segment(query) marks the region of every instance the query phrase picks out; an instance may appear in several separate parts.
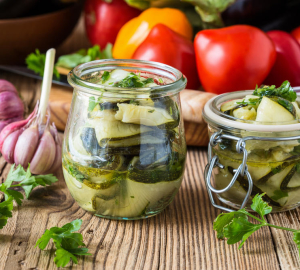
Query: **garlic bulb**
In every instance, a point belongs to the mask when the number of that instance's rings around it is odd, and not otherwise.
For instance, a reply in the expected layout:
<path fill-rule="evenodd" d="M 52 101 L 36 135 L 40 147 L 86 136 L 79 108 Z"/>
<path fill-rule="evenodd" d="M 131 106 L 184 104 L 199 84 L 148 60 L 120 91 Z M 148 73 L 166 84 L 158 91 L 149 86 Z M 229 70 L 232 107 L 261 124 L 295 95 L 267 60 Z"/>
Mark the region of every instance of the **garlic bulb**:
<path fill-rule="evenodd" d="M 43 124 L 37 112 L 38 110 L 38 104 L 32 114 L 25 120 L 12 123 L 5 127 L 0 134 L 0 150 L 4 158 L 7 162 L 22 166 L 26 169 L 30 163 L 30 169 L 33 174 L 43 174 L 55 171 L 61 164 L 61 143 L 55 125 L 51 126 L 49 124 L 50 112 L 48 109 L 48 119 L 46 124 Z"/>
<path fill-rule="evenodd" d="M 24 109 L 24 105 L 22 101 L 18 95 L 18 93 L 14 85 L 9 82 L 5 80 L 0 80 L 0 132 L 7 124 L 23 119 Z"/>

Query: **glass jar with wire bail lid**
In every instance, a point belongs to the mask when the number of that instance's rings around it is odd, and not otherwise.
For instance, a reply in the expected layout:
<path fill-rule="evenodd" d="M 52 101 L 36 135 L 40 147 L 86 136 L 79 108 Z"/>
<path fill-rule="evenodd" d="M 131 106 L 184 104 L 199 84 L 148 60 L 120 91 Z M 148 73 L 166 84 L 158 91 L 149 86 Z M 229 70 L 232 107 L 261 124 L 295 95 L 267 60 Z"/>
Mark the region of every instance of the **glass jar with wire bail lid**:
<path fill-rule="evenodd" d="M 152 62 L 133 60 L 99 60 L 79 65 L 68 74 L 68 82 L 74 87 L 73 98 L 64 137 L 63 152 L 63 170 L 66 183 L 73 197 L 82 208 L 98 216 L 106 218 L 131 220 L 150 217 L 159 213 L 169 205 L 180 188 L 185 166 L 186 154 L 186 146 L 180 102 L 179 93 L 186 85 L 186 78 L 176 69 L 166 65 Z"/>
<path fill-rule="evenodd" d="M 216 204 L 213 196 L 215 192 L 220 201 L 234 208 L 243 208 L 251 205 L 248 200 L 258 194 L 264 193 L 263 199 L 271 205 L 274 212 L 289 210 L 300 205 L 300 139 L 299 106 L 295 91 L 293 103 L 277 96 L 263 97 L 253 96 L 253 91 L 238 91 L 217 96 L 209 101 L 204 108 L 203 114 L 208 126 L 210 141 L 208 151 L 208 164 L 205 169 L 205 180 L 210 199 L 214 206 L 223 210 L 233 211 L 229 208 Z"/>

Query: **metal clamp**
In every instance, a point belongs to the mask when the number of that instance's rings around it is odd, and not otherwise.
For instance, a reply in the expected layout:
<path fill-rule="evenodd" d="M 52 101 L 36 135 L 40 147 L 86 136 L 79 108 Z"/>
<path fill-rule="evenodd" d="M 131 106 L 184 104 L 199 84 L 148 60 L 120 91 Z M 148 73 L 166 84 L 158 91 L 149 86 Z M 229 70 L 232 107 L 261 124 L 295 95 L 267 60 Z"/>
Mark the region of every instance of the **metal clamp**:
<path fill-rule="evenodd" d="M 253 183 L 252 178 L 249 172 L 248 173 L 247 162 L 248 154 L 246 148 L 246 141 L 250 140 L 273 141 L 282 141 L 299 140 L 300 136 L 286 137 L 260 137 L 252 136 L 241 138 L 235 136 L 224 134 L 222 130 L 219 130 L 212 135 L 208 147 L 208 163 L 205 168 L 204 173 L 205 180 L 208 193 L 211 202 L 213 206 L 222 210 L 230 212 L 234 211 L 232 209 L 218 205 L 215 203 L 212 192 L 216 193 L 220 193 L 228 191 L 234 184 L 239 176 L 244 177 L 246 176 L 249 184 L 248 190 L 246 195 L 240 208 L 241 209 L 245 207 L 251 195 L 253 187 Z M 238 168 L 234 170 L 234 174 L 231 181 L 224 189 L 218 190 L 213 187 L 211 183 L 211 178 L 214 167 L 219 167 L 220 169 L 224 169 L 223 165 L 219 163 L 219 159 L 217 155 L 213 156 L 213 147 L 217 146 L 223 139 L 227 139 L 236 141 L 236 149 L 237 153 L 243 153 L 243 158 L 242 162 Z"/>
<path fill-rule="evenodd" d="M 253 182 L 250 174 L 247 167 L 247 160 L 248 154 L 245 148 L 245 142 L 243 139 L 230 135 L 222 134 L 222 129 L 212 135 L 208 147 L 208 163 L 205 168 L 204 174 L 206 183 L 206 185 L 210 200 L 213 206 L 222 210 L 230 212 L 235 211 L 229 208 L 224 207 L 215 203 L 212 192 L 217 193 L 222 193 L 227 191 L 233 186 L 237 179 L 239 175 L 243 177 L 246 176 L 249 184 L 248 190 L 240 209 L 245 207 L 251 195 L 253 186 Z M 216 146 L 218 143 L 222 142 L 222 138 L 231 139 L 237 141 L 236 148 L 237 153 L 243 153 L 243 160 L 241 164 L 238 169 L 234 170 L 234 175 L 232 179 L 229 184 L 224 189 L 218 190 L 213 187 L 211 183 L 211 178 L 213 170 L 216 166 L 222 169 L 225 167 L 219 163 L 219 159 L 217 155 L 213 156 L 212 148 Z"/>

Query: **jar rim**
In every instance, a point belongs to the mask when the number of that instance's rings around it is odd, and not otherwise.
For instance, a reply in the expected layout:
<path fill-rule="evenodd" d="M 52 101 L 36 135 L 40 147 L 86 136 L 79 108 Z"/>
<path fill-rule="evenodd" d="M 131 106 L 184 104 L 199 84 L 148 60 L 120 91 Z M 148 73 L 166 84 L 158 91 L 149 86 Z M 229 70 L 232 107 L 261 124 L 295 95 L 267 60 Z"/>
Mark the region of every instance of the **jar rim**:
<path fill-rule="evenodd" d="M 296 131 L 300 131 L 300 123 L 292 123 L 282 122 L 282 124 L 274 124 L 276 125 L 270 123 L 260 124 L 260 122 L 250 120 L 246 120 L 238 121 L 236 120 L 241 120 L 232 116 L 228 116 L 219 110 L 218 105 L 219 105 L 226 101 L 234 99 L 243 94 L 244 96 L 248 94 L 252 94 L 254 90 L 246 90 L 242 91 L 238 91 L 227 93 L 214 97 L 208 101 L 204 107 L 203 112 L 203 116 L 205 120 L 208 124 L 212 123 L 218 125 L 222 128 L 227 128 L 241 130 L 251 131 L 268 132 L 277 132 Z"/>
<path fill-rule="evenodd" d="M 112 93 L 120 95 L 124 94 L 129 95 L 136 95 L 155 94 L 159 95 L 176 94 L 185 88 L 187 81 L 186 77 L 177 69 L 168 65 L 152 61 L 148 61 L 127 59 L 103 59 L 101 60 L 97 60 L 81 64 L 77 66 L 68 73 L 68 83 L 75 88 L 88 93 L 95 95 L 111 96 Z M 125 88 L 103 85 L 90 82 L 81 78 L 84 75 L 101 71 L 113 70 L 114 69 L 129 69 L 137 71 L 138 70 L 146 71 L 152 74 L 163 74 L 162 76 L 173 80 L 172 82 L 164 85 L 160 85 L 152 87 L 132 88 Z"/>

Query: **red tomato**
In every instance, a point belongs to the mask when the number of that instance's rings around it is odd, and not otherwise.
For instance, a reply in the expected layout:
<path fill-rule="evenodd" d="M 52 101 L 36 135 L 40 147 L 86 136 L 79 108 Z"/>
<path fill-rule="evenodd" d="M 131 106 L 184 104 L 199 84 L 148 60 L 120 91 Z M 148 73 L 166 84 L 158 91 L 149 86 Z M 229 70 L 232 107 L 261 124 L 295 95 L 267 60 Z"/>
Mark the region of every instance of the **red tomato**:
<path fill-rule="evenodd" d="M 134 59 L 143 60 L 154 61 L 166 64 L 174 67 L 181 71 L 187 78 L 187 88 L 194 89 L 199 89 L 200 83 L 197 74 L 197 70 L 196 66 L 195 55 L 192 41 L 191 41 L 177 33 L 168 27 L 162 24 L 158 24 L 153 27 L 147 37 L 143 42 L 136 50 L 132 58 Z"/>
<path fill-rule="evenodd" d="M 295 29 L 291 32 L 291 35 L 296 39 L 299 44 L 300 44 L 300 27 L 299 27 Z"/>
<path fill-rule="evenodd" d="M 277 56 L 276 61 L 270 73 L 266 79 L 264 83 L 271 85 L 275 84 L 278 88 L 282 83 L 283 81 L 288 80 L 292 86 L 300 86 L 300 47 L 296 40 L 288 33 L 282 31 L 276 30 L 267 32 L 267 33 L 272 40 L 275 45 L 276 53 L 277 51 Z"/>
<path fill-rule="evenodd" d="M 123 0 L 86 0 L 85 5 L 85 22 L 86 32 L 89 39 L 92 44 L 98 44 L 102 49 L 109 43 L 114 43 L 117 35 L 122 26 L 127 22 L 141 13 L 141 11 L 135 8 L 131 7 Z"/>
<path fill-rule="evenodd" d="M 234 26 L 218 29 L 200 31 L 196 36 L 194 43 L 199 77 L 203 86 L 206 91 L 218 94 L 239 90 L 254 89 L 256 85 L 260 85 L 267 76 L 271 69 L 276 59 L 276 52 L 273 43 L 263 31 L 255 27 L 243 25 Z"/>

